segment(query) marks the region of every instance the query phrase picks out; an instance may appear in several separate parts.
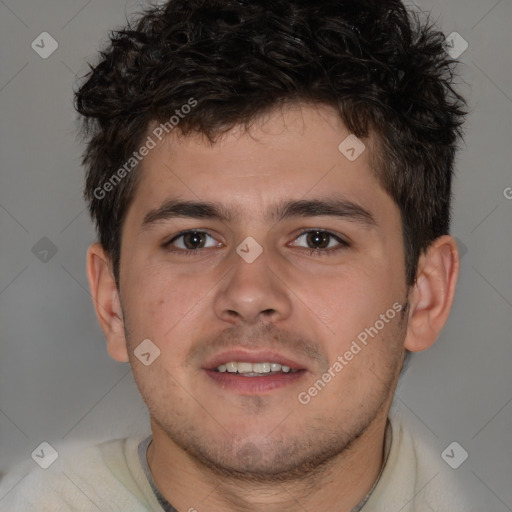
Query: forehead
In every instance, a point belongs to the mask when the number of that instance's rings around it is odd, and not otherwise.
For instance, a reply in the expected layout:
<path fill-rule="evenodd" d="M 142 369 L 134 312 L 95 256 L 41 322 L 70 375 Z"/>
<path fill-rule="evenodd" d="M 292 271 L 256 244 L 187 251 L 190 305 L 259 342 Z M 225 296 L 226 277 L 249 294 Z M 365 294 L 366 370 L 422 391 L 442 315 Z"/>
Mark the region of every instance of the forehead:
<path fill-rule="evenodd" d="M 204 135 L 193 134 L 185 136 L 176 131 L 158 142 L 142 162 L 140 181 L 131 207 L 143 216 L 169 198 L 203 201 L 221 201 L 232 206 L 233 215 L 240 221 L 248 210 L 262 213 L 284 196 L 300 199 L 330 195 L 336 190 L 349 201 L 353 198 L 370 203 L 375 200 L 375 194 L 383 194 L 371 168 L 371 140 L 359 141 L 347 130 L 333 109 L 321 106 L 300 106 L 294 105 L 277 110 L 260 118 L 246 130 L 240 125 L 224 133 L 212 145 Z"/>

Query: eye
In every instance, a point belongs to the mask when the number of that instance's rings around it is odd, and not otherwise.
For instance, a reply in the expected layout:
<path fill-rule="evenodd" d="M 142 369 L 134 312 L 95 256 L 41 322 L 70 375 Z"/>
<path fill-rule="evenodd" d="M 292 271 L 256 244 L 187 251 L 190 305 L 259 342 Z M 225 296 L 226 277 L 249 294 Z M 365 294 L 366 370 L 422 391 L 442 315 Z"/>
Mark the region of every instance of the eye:
<path fill-rule="evenodd" d="M 215 239 L 207 232 L 194 230 L 188 230 L 177 234 L 170 240 L 163 244 L 163 247 L 170 252 L 186 255 L 198 254 L 200 249 L 222 246 L 221 242 L 216 243 Z M 310 229 L 302 232 L 294 241 L 303 240 L 309 247 L 310 251 L 310 255 L 318 256 L 331 254 L 351 246 L 350 244 L 338 236 L 328 231 L 317 229 Z M 297 246 L 295 242 L 292 246 Z M 210 243 L 207 239 L 211 239 Z"/>
<path fill-rule="evenodd" d="M 328 231 L 316 229 L 312 230 L 303 231 L 295 240 L 304 240 L 309 247 L 311 255 L 328 255 L 351 246 L 350 244 L 338 236 Z"/>
<path fill-rule="evenodd" d="M 218 246 L 213 237 L 204 231 L 185 231 L 178 234 L 162 246 L 172 252 L 181 252 L 185 254 L 189 254 L 203 248 L 214 247 Z M 214 242 L 207 245 L 207 238 L 209 238 Z"/>

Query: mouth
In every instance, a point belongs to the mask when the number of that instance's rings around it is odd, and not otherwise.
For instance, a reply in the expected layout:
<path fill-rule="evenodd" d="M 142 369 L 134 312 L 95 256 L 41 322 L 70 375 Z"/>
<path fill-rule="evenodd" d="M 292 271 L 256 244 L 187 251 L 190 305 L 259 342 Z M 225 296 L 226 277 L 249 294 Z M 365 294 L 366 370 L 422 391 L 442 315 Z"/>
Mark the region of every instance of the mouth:
<path fill-rule="evenodd" d="M 292 384 L 302 377 L 307 371 L 305 366 L 283 355 L 267 351 L 261 351 L 255 352 L 236 350 L 217 355 L 203 367 L 210 379 L 225 390 L 229 390 L 245 394 L 263 394 Z"/>
<path fill-rule="evenodd" d="M 224 363 L 215 368 L 213 371 L 221 373 L 227 372 L 230 373 L 235 373 L 247 377 L 257 377 L 280 374 L 293 373 L 300 371 L 300 370 L 292 368 L 286 365 L 278 363 L 264 362 L 250 363 L 252 362 L 241 362 L 229 361 L 231 362 Z"/>

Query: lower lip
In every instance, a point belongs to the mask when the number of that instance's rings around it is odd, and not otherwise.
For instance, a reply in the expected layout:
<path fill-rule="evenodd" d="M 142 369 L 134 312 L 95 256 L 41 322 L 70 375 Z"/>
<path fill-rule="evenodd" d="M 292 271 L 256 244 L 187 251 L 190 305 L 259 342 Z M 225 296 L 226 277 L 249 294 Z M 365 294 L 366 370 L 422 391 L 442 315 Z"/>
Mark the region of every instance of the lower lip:
<path fill-rule="evenodd" d="M 306 372 L 305 370 L 301 370 L 291 373 L 284 373 L 271 375 L 267 375 L 255 377 L 247 377 L 239 374 L 227 372 L 219 372 L 211 370 L 205 370 L 208 376 L 217 384 L 223 388 L 239 392 L 245 394 L 259 394 L 268 392 L 288 386 L 296 382 L 303 377 Z"/>

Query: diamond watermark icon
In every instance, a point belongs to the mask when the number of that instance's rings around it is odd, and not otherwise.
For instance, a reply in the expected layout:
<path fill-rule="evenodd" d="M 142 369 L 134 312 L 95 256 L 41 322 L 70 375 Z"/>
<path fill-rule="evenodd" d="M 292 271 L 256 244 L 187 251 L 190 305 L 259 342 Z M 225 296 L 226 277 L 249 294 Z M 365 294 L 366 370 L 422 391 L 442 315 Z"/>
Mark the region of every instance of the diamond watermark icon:
<path fill-rule="evenodd" d="M 364 143 L 353 134 L 351 134 L 342 141 L 338 147 L 338 150 L 350 161 L 354 161 L 365 151 L 365 147 Z"/>
<path fill-rule="evenodd" d="M 252 237 L 248 237 L 237 247 L 236 252 L 248 263 L 252 263 L 262 254 L 263 250 L 262 246 Z"/>
<path fill-rule="evenodd" d="M 151 365 L 160 355 L 160 350 L 150 339 L 145 339 L 138 345 L 134 351 L 134 355 L 146 366 Z"/>
<path fill-rule="evenodd" d="M 447 52 L 452 59 L 456 59 L 462 55 L 466 51 L 468 47 L 468 43 L 458 32 L 453 32 L 448 35 L 445 41 L 445 48 Z"/>
<path fill-rule="evenodd" d="M 45 263 L 49 261 L 57 252 L 57 248 L 51 240 L 46 237 L 42 237 L 32 248 L 32 252 L 41 262 Z"/>
<path fill-rule="evenodd" d="M 41 58 L 46 59 L 50 57 L 57 49 L 59 45 L 57 41 L 47 32 L 42 32 L 32 41 L 31 46 L 32 48 Z"/>
<path fill-rule="evenodd" d="M 444 450 L 441 454 L 442 459 L 453 469 L 459 468 L 468 457 L 468 452 L 458 443 L 454 441 Z"/>
<path fill-rule="evenodd" d="M 454 237 L 455 240 L 457 244 L 459 251 L 459 259 L 462 260 L 462 259 L 468 251 L 468 247 L 457 237 Z"/>
<path fill-rule="evenodd" d="M 41 468 L 46 469 L 52 465 L 56 461 L 58 457 L 58 452 L 47 442 L 42 442 L 31 454 L 32 459 L 38 464 Z"/>

